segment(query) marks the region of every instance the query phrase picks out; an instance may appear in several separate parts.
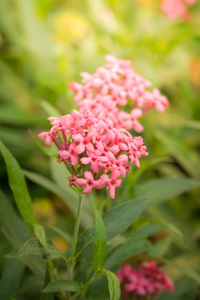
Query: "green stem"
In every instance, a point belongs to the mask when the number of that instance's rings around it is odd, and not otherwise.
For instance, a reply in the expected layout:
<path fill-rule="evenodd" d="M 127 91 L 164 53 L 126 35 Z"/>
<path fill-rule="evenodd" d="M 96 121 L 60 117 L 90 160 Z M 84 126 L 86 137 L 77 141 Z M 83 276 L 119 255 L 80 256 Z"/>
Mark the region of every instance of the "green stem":
<path fill-rule="evenodd" d="M 77 215 L 74 230 L 72 245 L 71 252 L 71 267 L 69 269 L 69 280 L 73 280 L 73 271 L 75 263 L 75 259 L 76 249 L 77 242 L 79 229 L 81 214 L 81 213 L 83 202 L 83 196 L 79 195 L 79 201 Z"/>

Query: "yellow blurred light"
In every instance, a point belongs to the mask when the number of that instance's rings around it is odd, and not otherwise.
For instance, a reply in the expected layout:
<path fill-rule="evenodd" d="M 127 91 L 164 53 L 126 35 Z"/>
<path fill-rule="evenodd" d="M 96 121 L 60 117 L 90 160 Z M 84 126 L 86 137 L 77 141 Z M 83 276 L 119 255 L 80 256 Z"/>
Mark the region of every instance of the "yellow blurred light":
<path fill-rule="evenodd" d="M 80 14 L 75 11 L 71 10 L 63 10 L 65 11 L 57 12 L 54 19 L 54 37 L 56 41 L 62 43 L 66 44 L 75 43 L 81 39 L 82 39 L 82 37 L 86 35 L 89 29 L 89 24 L 87 20 Z"/>

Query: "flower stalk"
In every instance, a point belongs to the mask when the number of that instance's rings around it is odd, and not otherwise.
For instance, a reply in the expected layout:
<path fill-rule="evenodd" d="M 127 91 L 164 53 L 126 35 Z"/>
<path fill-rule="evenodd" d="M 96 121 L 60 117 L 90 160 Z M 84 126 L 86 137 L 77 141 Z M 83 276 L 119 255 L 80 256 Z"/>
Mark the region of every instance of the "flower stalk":
<path fill-rule="evenodd" d="M 83 203 L 83 196 L 79 195 L 79 201 L 77 214 L 75 224 L 73 236 L 72 246 L 71 251 L 71 265 L 69 269 L 69 275 L 68 273 L 69 279 L 69 280 L 73 280 L 73 271 L 76 261 L 76 248 L 78 236 L 79 228 L 80 224 L 81 214 Z"/>

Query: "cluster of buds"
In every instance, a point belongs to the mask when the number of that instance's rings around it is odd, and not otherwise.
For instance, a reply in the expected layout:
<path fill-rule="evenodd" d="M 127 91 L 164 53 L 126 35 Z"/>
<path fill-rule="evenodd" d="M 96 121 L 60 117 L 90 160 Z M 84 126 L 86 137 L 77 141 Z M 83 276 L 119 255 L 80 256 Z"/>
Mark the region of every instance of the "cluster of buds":
<path fill-rule="evenodd" d="M 45 145 L 49 146 L 52 141 L 58 147 L 59 163 L 63 161 L 70 172 L 72 176 L 68 178 L 70 186 L 77 188 L 81 192 L 86 194 L 91 192 L 95 188 L 99 189 L 105 186 L 108 188 L 111 198 L 115 198 L 115 187 L 120 187 L 121 183 L 120 177 L 125 177 L 130 168 L 130 162 L 134 163 L 139 169 L 139 157 L 148 155 L 146 148 L 143 144 L 143 139 L 140 137 L 133 137 L 129 132 L 124 129 L 114 128 L 112 121 L 105 118 L 104 112 L 97 110 L 94 113 L 86 109 L 82 108 L 79 112 L 74 110 L 69 114 L 58 118 L 54 117 L 47 118 L 51 122 L 52 128 L 47 132 L 43 132 L 39 134 L 39 138 L 45 138 Z"/>
<path fill-rule="evenodd" d="M 138 263 L 137 269 L 134 269 L 131 265 L 127 264 L 123 266 L 117 273 L 117 275 L 120 281 L 122 297 L 124 299 L 137 299 L 137 296 L 142 296 L 142 299 L 154 299 L 164 291 L 167 290 L 173 293 L 174 289 L 174 285 L 172 281 L 168 276 L 164 274 L 161 268 L 157 267 L 156 262 L 153 261 L 151 262 Z"/>
<path fill-rule="evenodd" d="M 99 109 L 105 113 L 105 117 L 113 122 L 114 128 L 124 128 L 128 130 L 133 128 L 137 132 L 143 132 L 143 125 L 137 120 L 149 111 L 154 108 L 159 112 L 163 112 L 169 104 L 166 97 L 162 95 L 158 89 L 149 90 L 152 86 L 151 82 L 147 80 L 138 74 L 131 65 L 130 60 L 119 59 L 107 54 L 106 58 L 107 64 L 103 67 L 98 68 L 94 74 L 90 74 L 85 72 L 81 73 L 83 85 L 73 81 L 69 86 L 75 94 L 75 100 L 79 108 L 85 108 L 93 112 Z"/>
<path fill-rule="evenodd" d="M 173 20 L 179 18 L 180 18 L 184 21 L 186 21 L 190 19 L 190 14 L 188 8 L 196 3 L 196 0 L 163 0 L 161 6 L 161 10 L 166 14 L 169 19 Z"/>

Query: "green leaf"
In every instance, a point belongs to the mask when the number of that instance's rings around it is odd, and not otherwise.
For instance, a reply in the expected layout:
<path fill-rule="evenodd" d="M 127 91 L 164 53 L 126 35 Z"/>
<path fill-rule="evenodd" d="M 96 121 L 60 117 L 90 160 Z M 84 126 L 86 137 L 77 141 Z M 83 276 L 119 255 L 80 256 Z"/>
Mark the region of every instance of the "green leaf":
<path fill-rule="evenodd" d="M 199 168 L 196 167 L 200 162 L 198 154 L 191 148 L 188 148 L 175 137 L 171 136 L 169 136 L 160 130 L 155 133 L 156 136 L 159 140 L 164 146 L 171 155 L 176 158 L 176 159 L 182 167 L 189 175 L 195 178 L 200 178 L 200 172 Z"/>
<path fill-rule="evenodd" d="M 20 167 L 18 163 L 11 153 L 10 152 L 4 145 L 0 140 L 0 148 L 4 158 L 6 164 L 8 175 L 9 184 L 12 190 L 19 210 L 26 223 L 31 227 L 34 222 L 34 218 L 32 204 L 30 196 L 27 188 L 25 179 Z"/>
<path fill-rule="evenodd" d="M 28 240 L 24 243 L 24 244 L 20 249 L 18 253 L 19 258 L 20 257 L 37 256 L 40 258 L 52 259 L 59 258 L 59 257 L 67 261 L 67 259 L 51 242 L 47 242 L 45 247 L 41 246 L 37 238 L 32 238 Z"/>
<path fill-rule="evenodd" d="M 126 230 L 135 220 L 141 213 L 147 204 L 147 200 L 136 200 L 128 201 L 113 208 L 104 215 L 103 220 L 106 228 L 107 240 L 110 240 L 118 234 Z M 78 259 L 84 258 L 88 258 L 89 260 L 92 255 L 93 248 L 94 242 L 94 237 L 95 231 L 94 227 L 90 227 L 90 228 L 83 232 L 80 236 L 78 240 L 77 247 L 77 253 Z"/>
<path fill-rule="evenodd" d="M 76 292 L 81 290 L 81 286 L 78 282 L 74 281 L 62 280 L 56 280 L 58 281 L 53 281 L 48 284 L 43 290 L 44 293 L 55 292 L 64 292 L 68 291 L 72 292 Z"/>
<path fill-rule="evenodd" d="M 104 263 L 104 267 L 108 269 L 111 269 L 113 265 L 117 262 L 120 255 L 122 251 L 123 247 L 123 245 L 122 244 L 115 246 L 111 247 L 108 252 L 105 259 Z"/>
<path fill-rule="evenodd" d="M 117 260 L 120 261 L 125 260 L 131 257 L 148 251 L 151 249 L 151 245 L 149 241 L 143 238 L 135 237 L 133 237 L 124 243 L 123 247 L 121 250 L 121 252 Z"/>
<path fill-rule="evenodd" d="M 147 201 L 143 199 L 139 200 L 134 200 L 128 201 L 115 207 L 109 211 L 108 212 L 104 217 L 103 220 L 106 227 L 107 236 L 108 240 L 112 239 L 113 237 L 127 229 L 135 220 L 142 212 L 147 205 Z"/>
<path fill-rule="evenodd" d="M 40 256 L 42 259 L 42 247 L 40 245 L 39 241 L 35 238 L 31 238 L 25 242 L 20 249 L 18 253 L 18 256 L 23 256 L 21 257 L 26 256 L 33 255 Z"/>
<path fill-rule="evenodd" d="M 103 264 L 106 252 L 106 243 L 107 239 L 106 234 L 106 230 L 102 219 L 100 214 L 95 207 L 95 242 L 93 256 L 93 264 L 95 271 L 96 271 L 100 270 Z"/>
<path fill-rule="evenodd" d="M 150 220 L 145 219 L 145 222 L 150 222 L 152 223 L 143 224 L 145 225 L 137 229 L 134 233 L 134 237 L 147 237 L 159 231 L 164 229 L 164 226 L 157 223 L 154 219 L 149 221 Z"/>
<path fill-rule="evenodd" d="M 137 181 L 138 178 L 149 168 L 157 164 L 164 162 L 171 162 L 172 160 L 170 158 L 166 157 L 159 157 L 146 162 L 143 162 L 142 167 L 142 168 L 136 170 L 133 172 L 132 170 L 132 175 L 130 172 L 130 175 L 128 177 L 128 182 L 131 188 L 133 186 L 133 182 Z"/>
<path fill-rule="evenodd" d="M 0 213 L 1 229 L 10 242 L 13 246 L 14 248 L 18 250 L 26 240 L 27 239 L 30 232 L 27 226 L 23 220 L 21 220 L 8 200 L 1 190 L 0 191 L 0 208 L 1 206 Z"/>
<path fill-rule="evenodd" d="M 149 181 L 148 182 L 138 186 L 136 186 L 136 195 L 137 197 L 146 198 L 149 200 L 148 205 L 154 205 L 175 197 L 176 197 L 182 194 L 195 188 L 200 187 L 200 182 L 196 180 L 191 179 L 182 177 L 178 178 L 165 178 L 157 179 Z"/>
<path fill-rule="evenodd" d="M 166 228 L 173 232 L 180 237 L 180 238 L 185 239 L 185 237 L 183 233 L 174 225 L 166 221 L 162 221 L 158 220 L 156 222 L 162 226 L 162 225 Z"/>
<path fill-rule="evenodd" d="M 103 219 L 106 229 L 107 240 L 111 239 L 118 234 L 124 231 L 131 225 L 144 209 L 148 201 L 140 199 L 142 200 L 128 201 L 113 208 L 104 215 Z M 79 260 L 84 257 L 89 259 L 92 255 L 94 240 L 95 231 L 94 227 L 90 227 L 90 228 L 83 232 L 80 236 L 78 240 L 77 247 L 77 257 Z"/>
<path fill-rule="evenodd" d="M 44 246 L 46 248 L 47 248 L 46 237 L 44 228 L 39 224 L 34 224 L 33 226 L 35 235 L 43 247 Z"/>
<path fill-rule="evenodd" d="M 10 297 L 15 295 L 16 294 L 20 284 L 21 280 L 25 267 L 24 263 L 19 260 L 15 259 L 8 259 L 5 266 L 1 280 L 0 285 L 0 298 L 1 300 L 5 300 L 10 299 Z"/>
<path fill-rule="evenodd" d="M 120 288 L 120 282 L 118 278 L 113 272 L 106 270 L 104 270 L 104 274 L 106 275 L 108 282 L 108 287 L 110 296 L 110 300 L 119 300 L 120 298 L 121 293 Z"/>
<path fill-rule="evenodd" d="M 161 256 L 163 257 L 169 253 L 171 245 L 172 246 L 173 241 L 171 237 L 166 237 L 163 239 L 159 240 L 154 244 L 152 245 L 152 249 L 150 249 L 149 253 L 148 251 L 148 256 L 152 257 L 153 256 Z"/>

